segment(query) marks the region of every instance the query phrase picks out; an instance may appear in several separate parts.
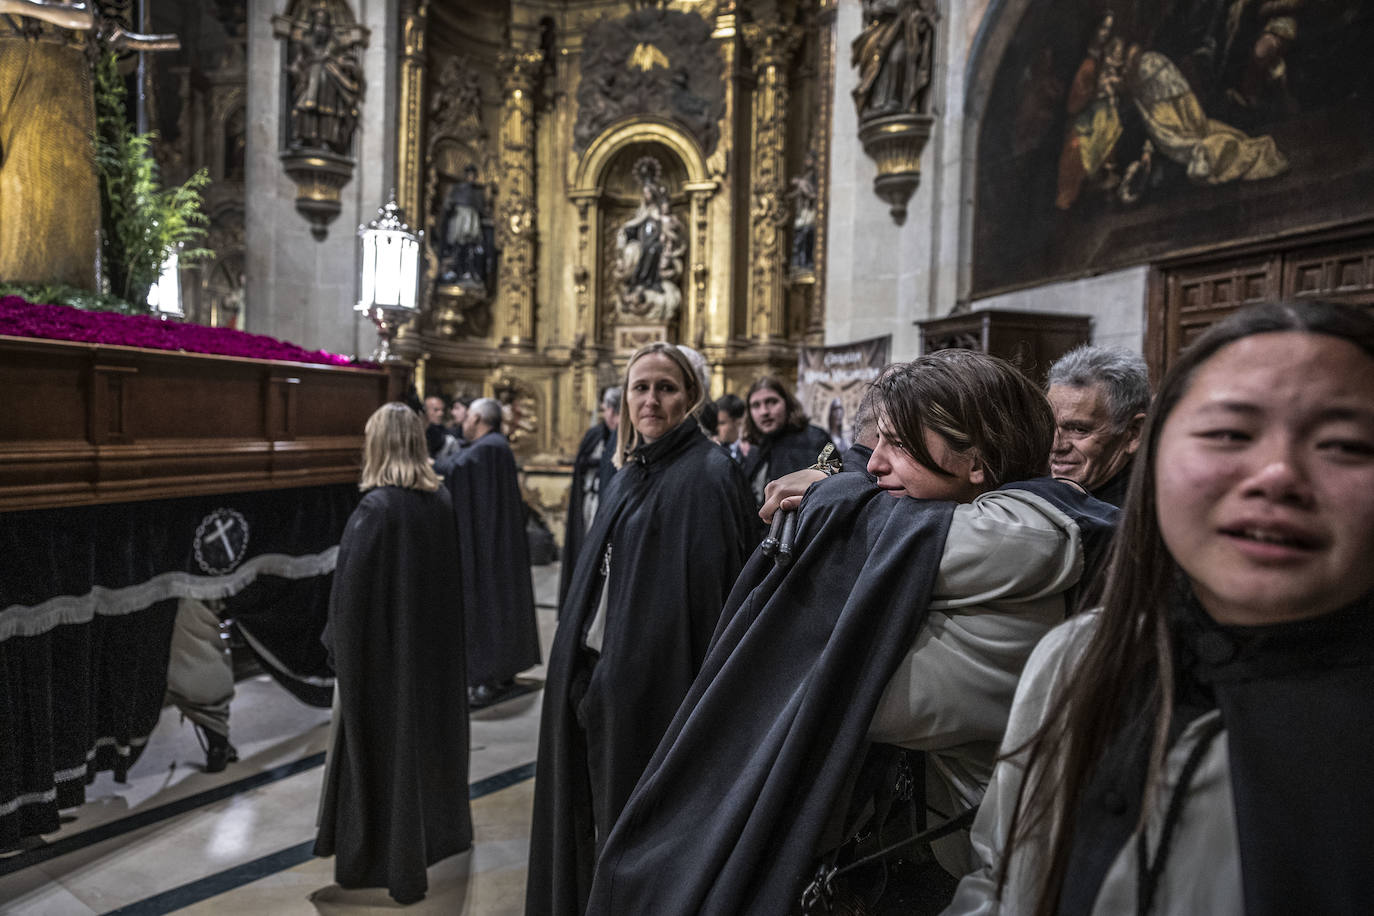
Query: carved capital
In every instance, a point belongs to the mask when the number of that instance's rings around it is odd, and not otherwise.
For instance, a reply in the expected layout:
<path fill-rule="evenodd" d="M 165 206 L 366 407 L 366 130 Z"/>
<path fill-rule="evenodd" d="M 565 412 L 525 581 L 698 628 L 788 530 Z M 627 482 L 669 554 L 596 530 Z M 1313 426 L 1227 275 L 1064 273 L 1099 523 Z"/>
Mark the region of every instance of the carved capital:
<path fill-rule="evenodd" d="M 423 60 L 427 42 L 427 32 L 429 5 L 429 0 L 423 0 L 416 11 L 407 15 L 404 20 L 403 27 L 403 55 L 408 60 Z"/>
<path fill-rule="evenodd" d="M 529 97 L 535 88 L 544 59 L 542 52 L 529 50 L 510 50 L 502 53 L 499 62 L 503 80 L 503 91 L 506 96 L 518 100 Z"/>
<path fill-rule="evenodd" d="M 779 22 L 748 23 L 742 26 L 741 33 L 746 45 L 754 58 L 755 73 L 761 75 L 770 70 L 780 70 L 786 67 L 791 56 L 800 43 L 802 35 L 800 28 Z"/>

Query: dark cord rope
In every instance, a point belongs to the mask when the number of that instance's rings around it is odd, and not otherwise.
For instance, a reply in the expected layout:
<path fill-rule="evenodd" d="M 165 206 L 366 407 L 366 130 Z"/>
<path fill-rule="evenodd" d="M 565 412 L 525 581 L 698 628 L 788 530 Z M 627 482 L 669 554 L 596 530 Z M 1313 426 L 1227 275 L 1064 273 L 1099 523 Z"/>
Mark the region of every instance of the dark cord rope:
<path fill-rule="evenodd" d="M 1188 790 L 1205 754 L 1218 734 L 1225 728 L 1220 715 L 1204 726 L 1186 760 L 1170 798 L 1153 864 L 1149 862 L 1147 829 L 1141 828 L 1136 843 L 1138 878 L 1137 916 L 1147 916 L 1152 907 L 1159 880 L 1165 865 L 1173 834 L 1185 803 Z"/>

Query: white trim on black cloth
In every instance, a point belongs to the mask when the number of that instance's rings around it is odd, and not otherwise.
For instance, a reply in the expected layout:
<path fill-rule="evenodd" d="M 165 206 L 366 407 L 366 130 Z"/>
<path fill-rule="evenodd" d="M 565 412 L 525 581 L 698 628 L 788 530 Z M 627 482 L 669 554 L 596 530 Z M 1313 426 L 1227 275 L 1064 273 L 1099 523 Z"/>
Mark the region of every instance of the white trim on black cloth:
<path fill-rule="evenodd" d="M 321 641 L 341 533 L 360 496 L 356 486 L 346 484 L 6 513 L 0 516 L 0 685 L 9 700 L 0 709 L 0 803 L 0 848 L 58 827 L 57 810 L 82 804 L 86 782 L 96 773 L 110 769 L 121 782 L 137 760 L 161 713 L 176 603 L 181 598 L 223 602 L 219 613 L 252 630 L 251 647 L 270 656 L 270 672 L 287 686 L 319 691 L 331 674 Z"/>
<path fill-rule="evenodd" d="M 296 557 L 279 554 L 260 555 L 249 560 L 232 573 L 220 576 L 198 576 L 182 572 L 163 573 L 139 584 L 125 588 L 111 590 L 97 585 L 84 595 L 61 595 L 33 606 L 11 605 L 0 610 L 0 643 L 15 636 L 38 636 L 60 625 L 89 623 L 96 615 L 117 616 L 141 610 L 158 601 L 174 598 L 205 600 L 225 599 L 236 595 L 262 575 L 271 575 L 289 579 L 309 578 L 334 572 L 338 549 L 336 545 L 320 553 Z"/>

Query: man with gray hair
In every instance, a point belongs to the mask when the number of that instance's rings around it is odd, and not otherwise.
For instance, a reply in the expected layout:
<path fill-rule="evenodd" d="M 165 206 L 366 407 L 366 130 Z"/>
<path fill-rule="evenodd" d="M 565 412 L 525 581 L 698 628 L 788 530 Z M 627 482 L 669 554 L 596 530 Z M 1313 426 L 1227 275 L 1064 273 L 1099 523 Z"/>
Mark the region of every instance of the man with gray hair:
<path fill-rule="evenodd" d="M 1047 396 L 1055 416 L 1056 432 L 1051 454 L 1051 474 L 1076 481 L 1098 499 L 1119 507 L 1124 501 L 1133 458 L 1139 446 L 1143 423 L 1151 398 L 1147 367 L 1141 356 L 1126 349 L 1083 345 L 1065 354 L 1049 368 Z"/>
<path fill-rule="evenodd" d="M 514 675 L 541 662 L 524 509 L 513 451 L 501 431 L 502 407 L 494 398 L 479 398 L 469 405 L 462 432 L 470 444 L 434 467 L 449 490 L 458 534 L 461 605 L 465 620 L 470 708 L 483 708 L 501 700 L 514 691 Z"/>

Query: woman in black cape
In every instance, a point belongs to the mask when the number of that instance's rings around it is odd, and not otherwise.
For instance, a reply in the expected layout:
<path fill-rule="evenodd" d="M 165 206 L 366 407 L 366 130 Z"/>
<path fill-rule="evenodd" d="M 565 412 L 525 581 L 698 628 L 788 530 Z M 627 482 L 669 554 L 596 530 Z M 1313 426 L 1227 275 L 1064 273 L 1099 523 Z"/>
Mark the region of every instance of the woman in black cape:
<path fill-rule="evenodd" d="M 529 914 L 576 914 L 584 909 L 596 854 L 701 665 L 729 591 L 762 532 L 745 480 L 728 454 L 704 436 L 692 416 L 705 397 L 696 374 L 677 346 L 659 342 L 640 349 L 629 360 L 622 401 L 616 461 L 620 468 L 605 491 L 574 571 L 550 656 L 541 727 L 526 907 Z"/>
<path fill-rule="evenodd" d="M 1374 787 L 1367 770 L 1374 753 L 1374 396 L 1374 318 L 1353 308 L 1317 303 L 1257 306 L 1223 321 L 1198 338 L 1165 378 L 1145 429 L 1099 608 L 1050 632 L 1026 666 L 1003 747 L 1005 753 L 973 828 L 984 866 L 961 883 L 950 913 L 1339 914 L 1368 912 L 1374 894 Z"/>
<path fill-rule="evenodd" d="M 448 494 L 429 465 L 422 422 L 408 406 L 394 401 L 379 408 L 367 422 L 361 487 L 365 492 L 341 538 L 324 640 L 336 673 L 336 704 L 315 855 L 336 857 L 335 878 L 340 887 L 385 887 L 398 903 L 418 902 L 427 892 L 426 867 L 472 846 L 472 828 L 468 796 L 468 725 L 463 617 L 455 611 L 453 596 L 459 592 L 457 539 Z"/>

